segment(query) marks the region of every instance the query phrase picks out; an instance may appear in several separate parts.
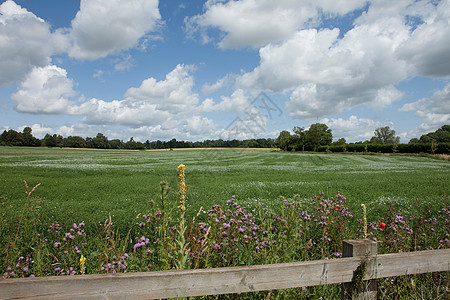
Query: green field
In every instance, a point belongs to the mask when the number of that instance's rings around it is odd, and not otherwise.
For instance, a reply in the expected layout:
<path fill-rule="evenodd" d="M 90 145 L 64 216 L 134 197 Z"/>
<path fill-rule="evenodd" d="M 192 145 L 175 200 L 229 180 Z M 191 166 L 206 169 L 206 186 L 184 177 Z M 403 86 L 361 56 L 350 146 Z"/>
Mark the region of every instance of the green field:
<path fill-rule="evenodd" d="M 40 213 L 43 227 L 55 221 L 65 225 L 83 221 L 88 225 L 102 223 L 110 213 L 115 224 L 122 228 L 128 228 L 138 213 L 144 213 L 148 210 L 150 197 L 157 200 L 159 196 L 159 181 L 166 180 L 172 188 L 172 200 L 176 203 L 177 168 L 180 163 L 186 164 L 187 200 L 187 214 L 195 214 L 202 206 L 206 211 L 212 204 L 223 204 L 234 195 L 240 204 L 251 209 L 260 206 L 277 208 L 280 203 L 279 196 L 290 198 L 297 194 L 307 202 L 313 195 L 324 192 L 326 196 L 332 196 L 339 192 L 348 198 L 347 205 L 358 213 L 361 202 L 366 204 L 369 216 L 375 216 L 393 205 L 408 213 L 415 213 L 417 199 L 433 210 L 449 203 L 448 195 L 450 190 L 450 165 L 448 161 L 416 156 L 402 156 L 339 154 L 289 153 L 264 150 L 235 149 L 154 151 L 101 150 L 0 147 L 0 184 L 1 216 L 4 221 L 20 213 L 25 199 L 23 179 L 30 185 L 41 184 L 33 194 L 42 199 Z"/>

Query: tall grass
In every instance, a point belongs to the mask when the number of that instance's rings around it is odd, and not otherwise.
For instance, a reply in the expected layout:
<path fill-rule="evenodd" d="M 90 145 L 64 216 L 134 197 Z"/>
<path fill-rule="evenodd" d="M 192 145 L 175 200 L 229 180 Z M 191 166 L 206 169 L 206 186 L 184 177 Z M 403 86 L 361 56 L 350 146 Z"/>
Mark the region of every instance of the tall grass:
<path fill-rule="evenodd" d="M 0 147 L 0 194 L 5 204 L 3 212 L 8 219 L 20 213 L 22 209 L 23 185 L 22 180 L 26 178 L 30 185 L 41 184 L 35 194 L 42 198 L 40 215 L 43 225 L 57 221 L 64 226 L 69 226 L 71 221 L 83 222 L 92 230 L 101 225 L 110 213 L 116 227 L 122 235 L 126 235 L 134 217 L 148 208 L 148 199 L 159 193 L 159 182 L 163 180 L 176 189 L 178 179 L 173 175 L 174 161 L 184 161 L 189 167 L 186 171 L 188 187 L 187 193 L 186 214 L 195 215 L 202 206 L 206 208 L 216 204 L 225 205 L 230 195 L 235 195 L 241 205 L 251 211 L 260 205 L 278 210 L 280 204 L 275 200 L 281 195 L 289 198 L 298 193 L 300 197 L 299 201 L 309 201 L 310 196 L 324 192 L 327 198 L 340 193 L 348 197 L 347 205 L 354 211 L 359 210 L 362 202 L 367 205 L 368 213 L 382 215 L 380 209 L 392 204 L 408 213 L 417 213 L 415 202 L 416 197 L 427 204 L 432 211 L 437 211 L 442 205 L 445 195 L 449 193 L 450 162 L 421 157 L 341 154 L 272 153 L 268 151 L 232 150 L 140 151 L 129 151 L 29 148 Z M 176 193 L 171 193 L 171 201 L 176 201 Z"/>
<path fill-rule="evenodd" d="M 382 210 L 382 217 L 352 211 L 345 196 L 339 193 L 331 198 L 319 193 L 306 201 L 298 195 L 289 200 L 280 196 L 277 209 L 261 205 L 251 210 L 239 203 L 239 197 L 232 196 L 224 205 L 214 205 L 195 214 L 185 214 L 186 188 L 184 165 L 179 166 L 178 196 L 174 202 L 169 196 L 170 189 L 167 182 L 160 182 L 159 201 L 150 201 L 146 210 L 138 213 L 124 235 L 118 230 L 111 215 L 100 225 L 95 225 L 96 230 L 87 230 L 84 222 L 63 226 L 55 221 L 42 231 L 37 225 L 39 221 L 39 199 L 32 196 L 38 185 L 31 189 L 26 185 L 25 203 L 16 220 L 2 220 L 2 228 L 8 228 L 0 248 L 5 255 L 0 270 L 5 278 L 57 275 L 62 276 L 84 274 L 111 273 L 237 266 L 323 259 L 340 259 L 343 240 L 367 237 L 378 242 L 379 253 L 390 253 L 445 248 L 450 247 L 450 205 L 445 205 L 435 213 L 418 201 L 419 215 L 407 214 L 394 207 L 387 207 Z M 379 291 L 384 298 L 399 299 L 440 299 L 448 292 L 449 272 L 391 278 L 380 281 Z M 221 299 L 251 299 L 338 298 L 340 293 L 339 285 L 331 285 L 287 290 L 220 296 Z"/>

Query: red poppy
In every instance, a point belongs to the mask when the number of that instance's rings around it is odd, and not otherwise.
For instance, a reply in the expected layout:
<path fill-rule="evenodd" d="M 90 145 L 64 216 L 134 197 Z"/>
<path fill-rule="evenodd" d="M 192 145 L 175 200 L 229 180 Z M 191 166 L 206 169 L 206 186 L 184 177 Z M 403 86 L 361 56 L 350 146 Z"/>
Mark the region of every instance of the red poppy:
<path fill-rule="evenodd" d="M 335 205 L 334 210 L 338 210 L 340 209 L 336 206 Z"/>
<path fill-rule="evenodd" d="M 383 222 L 380 222 L 380 225 L 379 223 L 381 230 L 384 230 L 386 226 L 387 225 Z"/>

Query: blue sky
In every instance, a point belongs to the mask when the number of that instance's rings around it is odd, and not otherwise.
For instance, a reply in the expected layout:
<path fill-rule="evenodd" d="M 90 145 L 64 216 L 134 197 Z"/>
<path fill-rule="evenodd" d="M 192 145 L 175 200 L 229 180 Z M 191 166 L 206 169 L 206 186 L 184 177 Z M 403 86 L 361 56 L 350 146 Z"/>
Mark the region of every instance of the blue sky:
<path fill-rule="evenodd" d="M 334 139 L 344 138 L 349 142 L 362 141 L 372 138 L 375 128 L 387 126 L 395 129 L 403 143 L 450 123 L 450 4 L 449 0 L 433 1 L 407 0 L 306 0 L 302 1 L 272 0 L 205 1 L 103 0 L 62 1 L 58 0 L 7 0 L 0 2 L 0 130 L 21 130 L 26 126 L 32 127 L 34 136 L 41 138 L 47 133 L 91 137 L 102 131 L 109 139 L 136 140 L 182 140 L 276 138 L 280 131 L 319 122 L 327 124 L 332 130 Z"/>

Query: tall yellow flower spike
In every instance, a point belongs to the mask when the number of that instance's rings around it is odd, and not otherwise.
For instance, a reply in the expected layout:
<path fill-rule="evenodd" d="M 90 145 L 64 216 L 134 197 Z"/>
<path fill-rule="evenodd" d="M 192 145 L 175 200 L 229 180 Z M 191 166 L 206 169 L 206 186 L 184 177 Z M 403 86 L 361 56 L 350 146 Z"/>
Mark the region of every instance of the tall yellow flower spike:
<path fill-rule="evenodd" d="M 180 164 L 178 167 L 178 190 L 179 200 L 179 204 L 178 208 L 182 211 L 186 210 L 185 209 L 186 191 L 185 175 L 184 170 L 185 172 L 185 166 L 184 164 Z"/>
<path fill-rule="evenodd" d="M 367 238 L 367 223 L 366 208 L 365 204 L 361 204 L 362 210 L 363 226 L 363 238 Z"/>
<path fill-rule="evenodd" d="M 82 254 L 81 257 L 79 261 L 80 261 L 80 273 L 83 274 L 85 273 L 85 268 L 86 270 L 85 263 L 86 259 Z"/>

